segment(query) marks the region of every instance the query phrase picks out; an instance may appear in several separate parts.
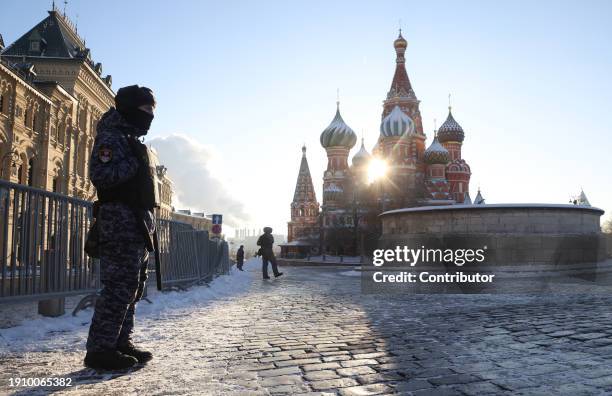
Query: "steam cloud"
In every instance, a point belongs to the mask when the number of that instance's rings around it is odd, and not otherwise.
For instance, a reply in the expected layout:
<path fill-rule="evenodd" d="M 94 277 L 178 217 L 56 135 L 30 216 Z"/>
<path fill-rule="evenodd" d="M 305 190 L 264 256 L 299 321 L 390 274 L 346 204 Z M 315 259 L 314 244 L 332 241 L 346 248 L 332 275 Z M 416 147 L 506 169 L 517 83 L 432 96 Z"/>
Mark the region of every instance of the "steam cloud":
<path fill-rule="evenodd" d="M 176 209 L 184 209 L 188 208 L 193 210 L 202 211 L 207 214 L 218 213 L 223 214 L 225 224 L 235 227 L 248 221 L 249 217 L 244 208 L 243 203 L 235 199 L 227 190 L 221 181 L 212 174 L 209 167 L 209 163 L 212 157 L 212 153 L 208 148 L 188 137 L 180 134 L 173 134 L 166 137 L 153 138 L 147 142 L 157 151 L 160 163 L 167 167 L 169 176 L 173 182 L 174 190 L 173 199 L 178 207 Z"/>

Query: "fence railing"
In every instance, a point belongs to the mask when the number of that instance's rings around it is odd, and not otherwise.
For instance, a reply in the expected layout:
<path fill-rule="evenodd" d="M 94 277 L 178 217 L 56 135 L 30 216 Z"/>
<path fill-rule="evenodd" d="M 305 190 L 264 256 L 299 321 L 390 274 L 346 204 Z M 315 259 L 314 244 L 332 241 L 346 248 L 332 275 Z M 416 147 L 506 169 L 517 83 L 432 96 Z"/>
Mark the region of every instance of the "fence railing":
<path fill-rule="evenodd" d="M 188 224 L 170 220 L 160 219 L 157 224 L 160 252 L 162 283 L 164 288 L 173 286 L 211 280 L 215 276 L 228 273 L 230 264 L 227 242 L 219 240 L 209 240 L 209 235 L 207 231 L 195 230 Z M 154 258 L 149 262 L 149 271 L 153 271 L 155 267 Z"/>
<path fill-rule="evenodd" d="M 78 294 L 94 294 L 101 288 L 98 261 L 87 256 L 84 251 L 86 237 L 92 221 L 92 203 L 59 194 L 0 180 L 0 302 L 55 299 Z M 230 265 L 227 242 L 210 240 L 208 232 L 196 230 L 188 224 L 170 220 L 158 220 L 157 225 L 159 241 L 163 288 L 209 280 L 218 275 L 228 273 Z M 154 258 L 151 254 L 150 269 L 155 269 Z"/>
<path fill-rule="evenodd" d="M 90 202 L 22 185 L 0 181 L 0 301 L 35 299 L 93 292 L 99 288 L 98 270 L 93 260 L 86 255 L 83 249 L 92 216 L 92 206 Z"/>

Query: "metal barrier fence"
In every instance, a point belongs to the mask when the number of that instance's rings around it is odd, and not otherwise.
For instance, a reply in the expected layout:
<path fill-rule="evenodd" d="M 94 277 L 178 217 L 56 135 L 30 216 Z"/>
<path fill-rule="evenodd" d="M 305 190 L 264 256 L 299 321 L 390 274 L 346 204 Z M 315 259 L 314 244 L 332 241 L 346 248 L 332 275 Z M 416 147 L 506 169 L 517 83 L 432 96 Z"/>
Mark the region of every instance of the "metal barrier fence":
<path fill-rule="evenodd" d="M 52 303 L 61 300 L 61 304 L 50 307 L 51 315 L 57 315 L 58 310 L 63 313 L 63 298 L 71 295 L 94 294 L 101 288 L 98 261 L 87 256 L 84 251 L 86 237 L 92 221 L 92 203 L 63 195 L 0 180 L 0 303 L 43 300 Z M 163 288 L 210 280 L 215 276 L 228 273 L 230 265 L 227 242 L 210 240 L 208 232 L 196 230 L 188 224 L 170 220 L 158 220 L 157 226 L 158 230 Z M 156 268 L 151 254 L 150 269 Z M 45 314 L 44 309 L 39 308 L 39 312 Z"/>
<path fill-rule="evenodd" d="M 175 221 L 160 219 L 157 224 L 160 252 L 162 283 L 163 288 L 194 283 L 201 281 L 208 281 L 218 275 L 229 273 L 229 267 L 230 263 L 227 242 L 220 240 L 209 240 L 209 235 L 207 231 L 194 230 L 191 225 Z M 152 256 L 149 265 L 149 272 L 153 272 L 156 265 Z"/>
<path fill-rule="evenodd" d="M 0 302 L 17 300 L 22 301 L 29 299 L 33 300 L 93 292 L 99 288 L 99 279 L 94 261 L 85 254 L 83 248 L 92 217 L 92 206 L 90 202 L 22 185 L 0 181 Z"/>

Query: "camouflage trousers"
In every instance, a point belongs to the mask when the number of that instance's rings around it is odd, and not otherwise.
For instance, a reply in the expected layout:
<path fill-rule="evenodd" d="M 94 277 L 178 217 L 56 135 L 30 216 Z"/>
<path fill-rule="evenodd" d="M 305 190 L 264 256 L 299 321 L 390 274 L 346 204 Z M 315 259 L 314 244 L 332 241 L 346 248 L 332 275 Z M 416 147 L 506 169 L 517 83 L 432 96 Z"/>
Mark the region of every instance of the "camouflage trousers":
<path fill-rule="evenodd" d="M 103 287 L 99 297 L 96 301 L 95 309 L 90 328 L 87 343 L 87 351 L 95 352 L 116 349 L 118 345 L 123 345 L 129 341 L 134 327 L 135 305 L 142 297 L 147 276 L 148 253 L 141 242 L 115 240 L 101 245 L 100 270 L 101 280 Z"/>

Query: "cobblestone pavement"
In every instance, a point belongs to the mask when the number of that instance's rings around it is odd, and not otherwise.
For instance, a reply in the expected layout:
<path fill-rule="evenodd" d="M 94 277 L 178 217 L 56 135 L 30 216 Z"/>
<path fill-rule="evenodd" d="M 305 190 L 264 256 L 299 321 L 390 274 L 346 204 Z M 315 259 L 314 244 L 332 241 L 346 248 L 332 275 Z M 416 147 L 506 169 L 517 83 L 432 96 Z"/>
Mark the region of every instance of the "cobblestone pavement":
<path fill-rule="evenodd" d="M 155 352 L 156 358 L 146 367 L 124 373 L 98 373 L 82 368 L 83 346 L 56 350 L 43 344 L 28 354 L 1 353 L 0 388 L 10 393 L 6 386 L 9 377 L 71 377 L 74 387 L 61 389 L 19 389 L 15 394 L 39 393 L 124 395 L 201 394 L 328 394 L 351 395 L 389 394 L 416 395 L 477 395 L 500 394 L 543 395 L 579 395 L 612 394 L 612 298 L 576 297 L 458 296 L 365 296 L 360 293 L 360 278 L 347 273 L 346 269 L 285 268 L 285 277 L 263 282 L 254 271 L 250 290 L 231 298 L 187 310 L 170 310 L 156 318 L 139 322 L 138 341 Z"/>

